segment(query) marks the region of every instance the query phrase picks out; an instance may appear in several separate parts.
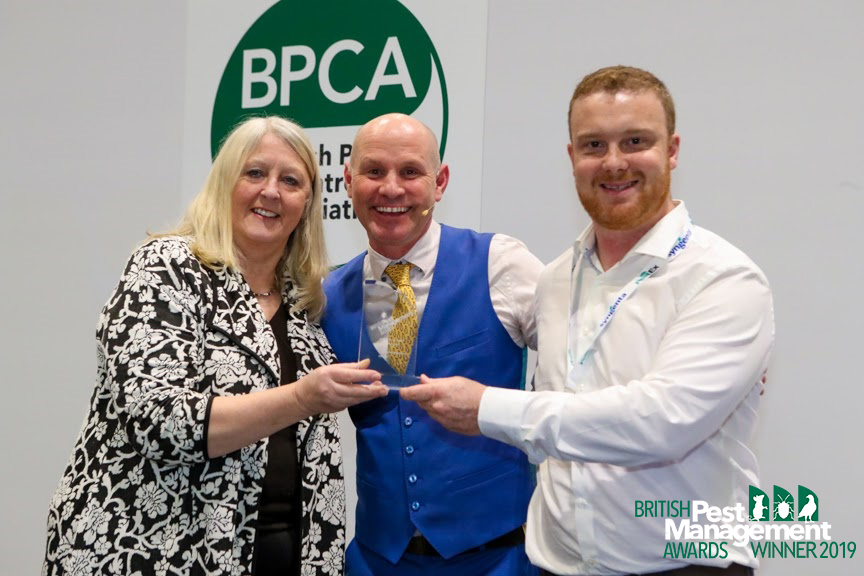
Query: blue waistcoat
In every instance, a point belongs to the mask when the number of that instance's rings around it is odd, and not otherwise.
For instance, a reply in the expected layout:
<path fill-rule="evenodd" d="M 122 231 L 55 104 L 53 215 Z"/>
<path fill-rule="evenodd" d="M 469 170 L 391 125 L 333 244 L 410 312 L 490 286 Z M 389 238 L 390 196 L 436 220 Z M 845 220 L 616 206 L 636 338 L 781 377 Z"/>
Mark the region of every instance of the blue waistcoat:
<path fill-rule="evenodd" d="M 357 486 L 358 498 L 355 538 L 367 547 L 394 563 L 401 557 L 416 527 L 445 558 L 482 544 L 523 524 L 534 483 L 531 469 L 524 454 L 514 447 L 480 436 L 469 437 L 449 432 L 429 417 L 417 404 L 401 400 L 395 391 L 386 396 L 351 408 L 350 413 L 357 430 Z M 488 280 L 488 254 L 492 235 L 443 226 L 432 284 L 418 331 L 416 373 L 436 377 L 461 375 L 488 385 L 510 388 L 522 387 L 524 355 L 506 331 L 492 308 Z M 340 362 L 356 362 L 360 336 L 368 341 L 366 349 L 374 350 L 362 319 L 362 274 L 365 252 L 329 275 L 324 284 L 328 304 L 321 324 Z M 372 359 L 372 369 L 386 361 L 378 355 Z"/>

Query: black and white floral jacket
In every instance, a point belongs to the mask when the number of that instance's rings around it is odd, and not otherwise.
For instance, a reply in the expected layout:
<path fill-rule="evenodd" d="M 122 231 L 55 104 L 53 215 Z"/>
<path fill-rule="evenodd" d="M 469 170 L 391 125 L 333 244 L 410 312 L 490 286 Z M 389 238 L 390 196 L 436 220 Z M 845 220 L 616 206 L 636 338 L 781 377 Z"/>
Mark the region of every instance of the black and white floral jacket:
<path fill-rule="evenodd" d="M 250 573 L 258 502 L 267 458 L 267 438 L 224 457 L 207 459 L 206 442 L 210 405 L 214 396 L 240 395 L 278 385 L 280 367 L 274 335 L 242 276 L 232 271 L 217 272 L 203 266 L 190 252 L 187 237 L 166 237 L 150 241 L 132 254 L 120 283 L 103 310 L 97 331 L 98 373 L 89 413 L 50 507 L 44 574 L 186 575 L 195 574 L 246 575 Z M 302 541 L 302 576 L 340 575 L 343 566 L 345 506 L 338 425 L 334 415 L 324 415 L 300 422 L 297 434 L 302 486 L 303 514 Z M 321 329 L 308 321 L 305 312 L 290 312 L 288 329 L 300 376 L 336 359 Z M 292 285 L 287 281 L 282 300 L 292 302 Z"/>

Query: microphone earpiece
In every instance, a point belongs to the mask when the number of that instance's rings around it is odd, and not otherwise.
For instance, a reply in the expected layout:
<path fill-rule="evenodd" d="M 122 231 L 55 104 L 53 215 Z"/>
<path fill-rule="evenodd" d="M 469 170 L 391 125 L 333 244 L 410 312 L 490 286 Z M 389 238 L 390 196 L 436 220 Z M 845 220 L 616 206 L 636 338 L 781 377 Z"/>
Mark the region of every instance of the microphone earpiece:
<path fill-rule="evenodd" d="M 424 217 L 434 208 L 435 204 L 433 203 L 432 205 L 423 211 L 421 212 L 421 216 L 425 216 Z"/>

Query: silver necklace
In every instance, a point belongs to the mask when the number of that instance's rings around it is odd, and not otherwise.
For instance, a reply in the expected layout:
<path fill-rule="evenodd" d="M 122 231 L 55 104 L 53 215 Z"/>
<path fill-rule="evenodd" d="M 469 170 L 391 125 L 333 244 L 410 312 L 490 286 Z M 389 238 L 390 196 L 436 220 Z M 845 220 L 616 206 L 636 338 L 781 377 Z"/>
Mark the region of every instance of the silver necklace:
<path fill-rule="evenodd" d="M 278 281 L 278 277 L 274 272 L 274 287 L 269 290 L 265 292 L 255 292 L 250 285 L 250 290 L 254 297 L 268 297 L 276 293 L 277 293 Z"/>

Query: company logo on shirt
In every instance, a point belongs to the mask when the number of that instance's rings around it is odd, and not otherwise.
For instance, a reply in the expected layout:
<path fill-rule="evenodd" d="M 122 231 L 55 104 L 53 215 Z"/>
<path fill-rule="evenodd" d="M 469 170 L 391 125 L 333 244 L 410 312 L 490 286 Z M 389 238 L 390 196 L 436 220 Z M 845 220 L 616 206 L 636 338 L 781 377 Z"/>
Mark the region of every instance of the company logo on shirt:
<path fill-rule="evenodd" d="M 358 127 L 381 114 L 399 112 L 411 115 L 426 123 L 438 135 L 442 155 L 447 142 L 448 108 L 446 84 L 439 57 L 429 36 L 421 24 L 408 9 L 396 0 L 378 0 L 373 3 L 350 0 L 329 0 L 325 4 L 295 0 L 281 0 L 258 18 L 239 41 L 227 63 L 216 93 L 211 124 L 211 153 L 215 155 L 223 139 L 238 122 L 251 116 L 278 115 L 291 119 L 306 128 L 315 147 L 322 173 L 324 216 L 327 220 L 356 219 L 346 193 L 343 180 L 343 165 L 350 155 L 354 135 Z"/>

